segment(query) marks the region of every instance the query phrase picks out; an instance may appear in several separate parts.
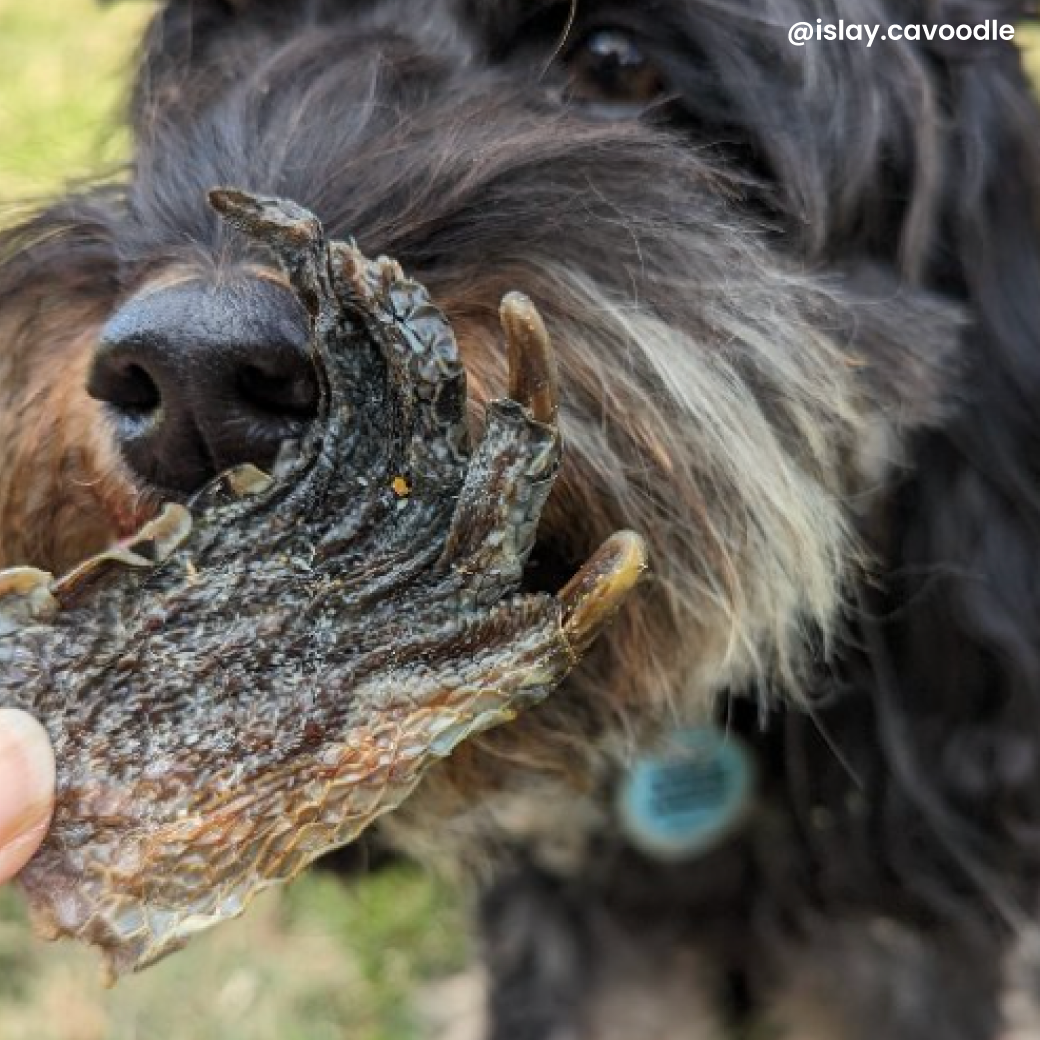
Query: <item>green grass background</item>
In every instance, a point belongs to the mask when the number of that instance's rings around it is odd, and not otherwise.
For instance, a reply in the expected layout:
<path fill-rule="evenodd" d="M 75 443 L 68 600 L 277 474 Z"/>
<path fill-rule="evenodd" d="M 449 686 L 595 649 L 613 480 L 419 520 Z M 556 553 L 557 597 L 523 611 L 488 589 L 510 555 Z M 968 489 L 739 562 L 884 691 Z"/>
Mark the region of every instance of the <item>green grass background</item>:
<path fill-rule="evenodd" d="M 188 950 L 108 992 L 100 990 L 97 958 L 87 950 L 39 944 L 28 933 L 20 900 L 12 890 L 0 890 L 0 1040 L 408 1040 L 421 1036 L 461 1036 L 459 1023 L 478 1016 L 479 988 L 462 971 L 468 959 L 464 913 L 446 891 L 413 870 L 397 869 L 346 888 L 330 878 L 310 876 L 284 891 L 263 897 L 245 918 L 196 941 Z M 101 7 L 92 0 L 0 0 L 0 204 L 46 194 L 87 173 L 115 168 L 126 144 L 117 119 L 135 38 L 151 9 L 147 2 L 130 2 Z M 1040 79 L 1040 33 L 1025 39 L 1030 65 Z"/>
<path fill-rule="evenodd" d="M 151 4 L 140 1 L 101 6 L 93 0 L 0 0 L 0 201 L 48 192 L 66 180 L 115 163 L 125 143 L 121 134 L 113 132 L 135 35 L 147 19 Z"/>

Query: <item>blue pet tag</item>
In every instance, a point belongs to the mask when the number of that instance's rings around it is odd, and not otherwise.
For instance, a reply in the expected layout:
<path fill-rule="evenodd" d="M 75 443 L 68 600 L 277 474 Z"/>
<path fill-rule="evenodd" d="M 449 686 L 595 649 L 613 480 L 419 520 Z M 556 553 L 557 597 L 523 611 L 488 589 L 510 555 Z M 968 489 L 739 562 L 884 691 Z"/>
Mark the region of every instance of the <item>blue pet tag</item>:
<path fill-rule="evenodd" d="M 637 759 L 619 793 L 619 820 L 628 839 L 644 853 L 658 859 L 680 859 L 700 855 L 715 846 L 742 821 L 753 796 L 755 770 L 752 756 L 740 739 L 712 726 L 674 731 L 660 750 Z"/>

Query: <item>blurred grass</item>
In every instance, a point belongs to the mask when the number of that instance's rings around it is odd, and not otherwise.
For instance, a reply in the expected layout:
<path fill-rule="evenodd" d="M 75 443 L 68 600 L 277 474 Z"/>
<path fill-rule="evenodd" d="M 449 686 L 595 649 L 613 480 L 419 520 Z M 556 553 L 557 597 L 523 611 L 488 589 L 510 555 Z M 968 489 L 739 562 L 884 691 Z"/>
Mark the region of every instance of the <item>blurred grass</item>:
<path fill-rule="evenodd" d="M 0 889 L 0 1040 L 407 1040 L 428 1032 L 413 997 L 421 988 L 462 969 L 467 959 L 463 914 L 447 893 L 413 871 L 397 869 L 346 888 L 328 877 L 306 877 L 286 891 L 263 897 L 244 918 L 196 941 L 188 950 L 107 992 L 100 990 L 96 955 L 67 947 L 46 947 L 29 938 L 18 896 Z M 126 146 L 125 137 L 114 131 L 134 42 L 153 5 L 139 2 L 100 7 L 92 0 L 0 0 L 0 202 L 45 194 L 82 175 L 115 165 Z M 1040 82 L 1040 30 L 1019 32 L 1030 68 Z"/>
<path fill-rule="evenodd" d="M 0 890 L 0 1036 L 5 1040 L 406 1040 L 431 1035 L 436 1016 L 422 1013 L 414 998 L 432 981 L 456 974 L 467 964 L 466 929 L 460 913 L 443 891 L 411 870 L 393 869 L 347 888 L 333 877 L 309 875 L 288 889 L 260 897 L 246 916 L 194 941 L 188 949 L 105 992 L 100 986 L 99 960 L 95 952 L 64 945 L 51 947 L 30 939 L 21 901 L 12 890 Z"/>
<path fill-rule="evenodd" d="M 114 164 L 126 149 L 124 135 L 114 132 L 135 39 L 153 7 L 150 3 L 138 2 L 100 6 L 95 0 L 0 0 L 0 200 L 37 195 L 54 190 L 65 181 Z"/>

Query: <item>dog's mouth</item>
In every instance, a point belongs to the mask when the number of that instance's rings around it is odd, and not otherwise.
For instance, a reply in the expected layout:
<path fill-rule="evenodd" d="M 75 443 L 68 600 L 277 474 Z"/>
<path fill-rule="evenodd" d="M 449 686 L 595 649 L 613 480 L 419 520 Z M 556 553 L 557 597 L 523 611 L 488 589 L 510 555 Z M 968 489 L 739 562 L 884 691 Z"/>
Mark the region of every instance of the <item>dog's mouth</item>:
<path fill-rule="evenodd" d="M 510 362 L 510 398 L 489 404 L 485 431 L 474 449 L 469 442 L 465 375 L 450 327 L 424 290 L 390 260 L 368 261 L 351 243 L 326 243 L 316 217 L 290 203 L 219 190 L 210 199 L 226 221 L 275 252 L 310 319 L 312 354 L 320 392 L 319 416 L 305 436 L 283 450 L 269 475 L 250 465 L 227 471 L 184 504 L 172 504 L 123 543 L 88 560 L 60 579 L 26 568 L 0 572 L 0 704 L 30 709 L 48 726 L 61 767 L 52 835 L 22 876 L 36 922 L 45 935 L 77 937 L 102 947 L 113 975 L 146 966 L 199 931 L 240 912 L 257 891 L 291 877 L 325 851 L 349 841 L 408 795 L 428 767 L 467 739 L 540 701 L 564 679 L 634 586 L 645 567 L 645 548 L 637 534 L 617 533 L 555 595 L 518 591 L 560 460 L 554 359 L 540 317 L 527 299 L 514 294 L 503 302 L 502 315 Z"/>

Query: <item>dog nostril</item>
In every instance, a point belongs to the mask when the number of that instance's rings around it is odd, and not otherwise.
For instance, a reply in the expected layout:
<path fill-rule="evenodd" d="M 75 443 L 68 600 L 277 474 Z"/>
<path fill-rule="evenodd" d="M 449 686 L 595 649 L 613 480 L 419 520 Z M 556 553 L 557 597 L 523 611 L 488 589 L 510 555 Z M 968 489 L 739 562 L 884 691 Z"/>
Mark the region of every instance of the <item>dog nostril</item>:
<path fill-rule="evenodd" d="M 106 405 L 116 442 L 129 469 L 149 484 L 190 494 L 219 471 L 247 462 L 263 467 L 271 464 L 285 439 L 298 439 L 318 412 L 319 388 L 308 349 L 310 327 L 307 314 L 287 289 L 264 280 L 246 279 L 212 284 L 199 280 L 154 289 L 127 300 L 103 327 L 86 389 Z"/>
<path fill-rule="evenodd" d="M 162 396 L 157 383 L 142 365 L 132 362 L 122 362 L 101 356 L 91 369 L 87 389 L 90 396 L 111 406 L 120 411 L 137 415 L 153 412 L 161 405 Z"/>
<path fill-rule="evenodd" d="M 239 392 L 244 400 L 260 411 L 268 415 L 308 421 L 316 417 L 318 406 L 318 388 L 312 369 L 299 369 L 290 373 L 267 370 L 259 365 L 247 365 L 240 372 L 238 378 Z"/>

